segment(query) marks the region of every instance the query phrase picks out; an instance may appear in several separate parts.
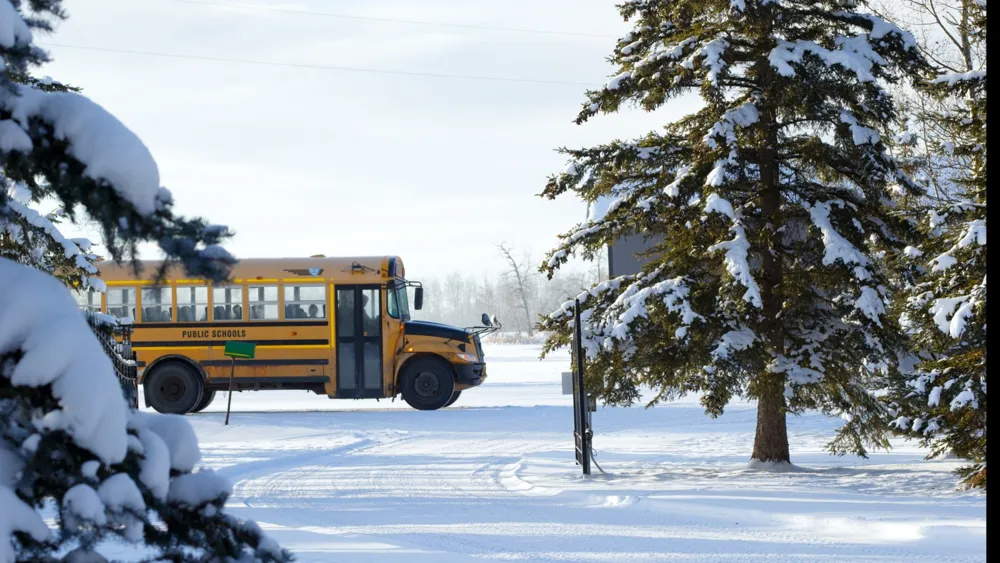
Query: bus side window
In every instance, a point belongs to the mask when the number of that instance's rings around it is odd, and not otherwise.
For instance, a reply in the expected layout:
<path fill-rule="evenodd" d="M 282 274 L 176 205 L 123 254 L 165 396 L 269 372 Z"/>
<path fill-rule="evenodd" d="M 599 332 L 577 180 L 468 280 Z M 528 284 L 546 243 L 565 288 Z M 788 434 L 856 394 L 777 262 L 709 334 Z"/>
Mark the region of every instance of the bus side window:
<path fill-rule="evenodd" d="M 109 288 L 106 293 L 107 301 L 107 313 L 121 319 L 127 319 L 135 321 L 136 297 L 136 292 L 135 288 L 127 287 L 121 288 Z"/>
<path fill-rule="evenodd" d="M 243 299 L 242 286 L 226 286 L 222 287 L 215 287 L 212 294 L 214 321 L 238 321 L 242 320 L 242 307 Z"/>
<path fill-rule="evenodd" d="M 72 294 L 78 305 L 83 310 L 92 313 L 99 313 L 101 310 L 101 294 L 91 288 L 86 290 L 72 290 Z"/>
<path fill-rule="evenodd" d="M 171 288 L 167 287 L 153 287 L 149 288 L 143 288 L 141 294 L 143 309 L 143 316 L 142 320 L 145 322 L 171 322 L 172 302 L 172 295 Z"/>
<path fill-rule="evenodd" d="M 178 321 L 191 322 L 202 322 L 207 321 L 208 287 L 203 286 L 184 286 L 177 288 Z"/>
<path fill-rule="evenodd" d="M 326 293 L 325 286 L 317 285 L 308 285 L 294 286 L 284 285 L 284 300 L 286 304 L 286 319 L 326 319 Z"/>
<path fill-rule="evenodd" d="M 251 308 L 251 313 L 250 320 L 279 320 L 279 298 L 277 286 L 267 285 L 269 286 L 249 286 L 249 292 L 248 303 Z"/>

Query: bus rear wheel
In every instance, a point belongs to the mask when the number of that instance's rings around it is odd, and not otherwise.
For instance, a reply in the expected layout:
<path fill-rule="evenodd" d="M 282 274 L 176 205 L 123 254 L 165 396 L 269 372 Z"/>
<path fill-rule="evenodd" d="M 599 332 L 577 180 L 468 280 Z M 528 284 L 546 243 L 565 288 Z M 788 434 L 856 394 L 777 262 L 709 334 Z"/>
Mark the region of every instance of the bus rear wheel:
<path fill-rule="evenodd" d="M 151 407 L 158 412 L 170 414 L 186 414 L 193 411 L 199 405 L 203 398 L 203 387 L 201 379 L 194 369 L 180 362 L 174 361 L 157 366 L 149 376 L 144 378 L 144 391 Z"/>
<path fill-rule="evenodd" d="M 203 391 L 203 395 L 201 400 L 195 408 L 190 412 L 201 412 L 211 404 L 214 399 L 216 395 L 216 390 L 207 391 L 207 390 Z"/>
<path fill-rule="evenodd" d="M 419 410 L 437 410 L 446 406 L 455 394 L 455 379 L 450 367 L 442 361 L 432 358 L 423 358 L 415 361 L 408 367 L 402 378 L 402 398 L 412 407 Z"/>

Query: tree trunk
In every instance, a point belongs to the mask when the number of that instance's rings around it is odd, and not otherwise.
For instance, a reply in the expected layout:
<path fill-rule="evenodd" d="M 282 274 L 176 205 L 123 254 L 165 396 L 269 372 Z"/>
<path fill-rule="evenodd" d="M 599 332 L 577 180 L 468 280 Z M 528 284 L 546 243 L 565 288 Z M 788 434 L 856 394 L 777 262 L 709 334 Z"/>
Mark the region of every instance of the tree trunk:
<path fill-rule="evenodd" d="M 528 337 L 531 338 L 533 335 L 533 331 L 531 319 L 530 314 L 530 309 L 528 305 L 526 293 L 524 288 L 522 284 L 520 291 L 523 309 L 526 322 L 527 332 Z"/>
<path fill-rule="evenodd" d="M 766 462 L 783 462 L 790 463 L 790 457 L 786 423 L 786 411 L 783 393 L 784 389 L 782 374 L 769 374 L 762 375 L 759 388 L 757 422 L 755 438 L 751 460 Z"/>
<path fill-rule="evenodd" d="M 761 132 L 759 155 L 761 190 L 761 217 L 762 227 L 759 240 L 762 271 L 761 299 L 766 346 L 773 358 L 784 354 L 784 333 L 780 316 L 783 304 L 782 285 L 783 278 L 782 249 L 780 228 L 782 224 L 781 210 L 782 196 L 779 177 L 778 132 L 779 126 L 777 112 L 768 93 L 774 89 L 774 72 L 768 59 L 760 59 L 759 66 L 764 94 L 763 104 L 759 107 Z M 754 445 L 751 459 L 764 462 L 790 462 L 786 423 L 786 413 L 784 393 L 785 374 L 766 372 L 759 375 L 754 388 L 758 396 L 758 418 Z M 773 19 L 770 19 L 766 37 L 773 37 Z"/>

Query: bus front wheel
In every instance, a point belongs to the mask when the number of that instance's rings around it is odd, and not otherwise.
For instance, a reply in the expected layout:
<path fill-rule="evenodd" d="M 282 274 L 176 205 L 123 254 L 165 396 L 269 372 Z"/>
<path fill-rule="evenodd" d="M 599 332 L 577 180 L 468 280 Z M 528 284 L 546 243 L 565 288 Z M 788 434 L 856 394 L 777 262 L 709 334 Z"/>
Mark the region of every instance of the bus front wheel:
<path fill-rule="evenodd" d="M 453 393 L 453 394 L 451 398 L 445 405 L 445 407 L 448 407 L 455 403 L 456 400 L 458 399 L 462 392 L 457 390 Z"/>
<path fill-rule="evenodd" d="M 180 362 L 173 361 L 159 366 L 148 376 L 144 378 L 144 390 L 150 406 L 158 412 L 172 414 L 186 414 L 193 411 L 200 403 L 203 398 L 203 387 L 200 376 L 190 367 Z"/>
<path fill-rule="evenodd" d="M 423 358 L 415 361 L 408 367 L 402 379 L 402 398 L 412 407 L 419 410 L 436 410 L 447 406 L 455 393 L 455 379 L 450 367 L 442 361 L 434 358 Z"/>

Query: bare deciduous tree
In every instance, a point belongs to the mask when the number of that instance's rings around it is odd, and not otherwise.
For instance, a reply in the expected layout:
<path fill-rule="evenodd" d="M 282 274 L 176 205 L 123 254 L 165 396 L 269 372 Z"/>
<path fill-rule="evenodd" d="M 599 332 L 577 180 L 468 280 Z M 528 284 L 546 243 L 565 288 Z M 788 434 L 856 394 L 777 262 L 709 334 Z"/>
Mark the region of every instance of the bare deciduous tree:
<path fill-rule="evenodd" d="M 510 269 L 503 273 L 503 277 L 513 282 L 513 289 L 520 301 L 526 329 L 529 338 L 533 335 L 533 324 L 531 309 L 529 302 L 529 296 L 533 293 L 529 287 L 536 273 L 527 266 L 531 263 L 529 256 L 525 256 L 518 260 L 514 255 L 514 248 L 503 242 L 496 245 L 501 255 L 508 264 Z"/>

